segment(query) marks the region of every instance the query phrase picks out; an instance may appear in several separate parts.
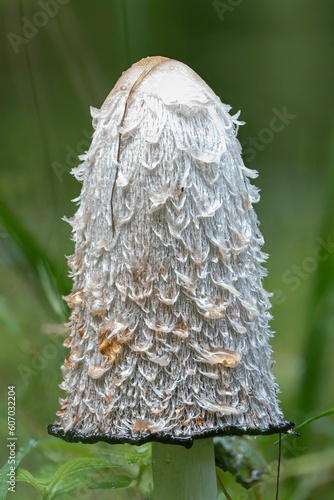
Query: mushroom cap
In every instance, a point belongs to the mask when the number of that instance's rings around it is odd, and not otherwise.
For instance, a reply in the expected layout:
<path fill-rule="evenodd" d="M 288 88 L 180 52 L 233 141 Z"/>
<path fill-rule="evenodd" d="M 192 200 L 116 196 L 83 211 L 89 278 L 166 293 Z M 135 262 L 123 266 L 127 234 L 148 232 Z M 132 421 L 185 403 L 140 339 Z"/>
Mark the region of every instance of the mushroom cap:
<path fill-rule="evenodd" d="M 179 61 L 165 57 L 157 56 L 145 58 L 134 64 L 127 71 L 123 72 L 121 76 L 108 96 L 102 106 L 102 110 L 110 105 L 110 100 L 119 92 L 124 92 L 130 95 L 136 92 L 136 98 L 144 98 L 148 95 L 153 95 L 158 96 L 167 106 L 175 104 L 187 105 L 200 104 L 204 105 L 211 100 L 215 100 L 219 99 L 205 82 L 193 70 L 183 63 Z"/>
<path fill-rule="evenodd" d="M 272 372 L 269 294 L 263 289 L 262 278 L 266 273 L 262 265 L 267 256 L 261 250 L 263 240 L 252 204 L 259 200 L 258 190 L 248 182 L 258 174 L 244 166 L 237 137 L 238 115 L 230 116 L 230 107 L 224 104 L 198 75 L 183 63 L 163 57 L 151 57 L 139 61 L 123 74 L 99 110 L 92 108 L 93 123 L 95 130 L 89 150 L 73 173 L 83 183 L 78 210 L 71 221 L 76 250 L 69 260 L 73 285 L 72 292 L 66 299 L 71 310 L 70 337 L 64 342 L 71 350 L 62 367 L 66 397 L 60 400 L 59 420 L 49 427 L 49 433 L 70 441 L 93 442 L 100 441 L 140 444 L 147 441 L 161 441 L 191 446 L 193 439 L 222 434 L 267 434 L 292 431 L 293 423 L 285 420 L 277 399 L 278 388 Z"/>

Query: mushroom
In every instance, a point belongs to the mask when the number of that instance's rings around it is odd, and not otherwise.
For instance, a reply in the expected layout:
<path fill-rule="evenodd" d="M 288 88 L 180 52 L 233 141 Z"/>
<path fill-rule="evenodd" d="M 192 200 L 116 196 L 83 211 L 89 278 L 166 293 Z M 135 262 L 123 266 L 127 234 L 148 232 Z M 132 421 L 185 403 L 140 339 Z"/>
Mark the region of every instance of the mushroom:
<path fill-rule="evenodd" d="M 258 174 L 244 166 L 237 135 L 240 114 L 230 115 L 230 106 L 223 104 L 203 80 L 185 64 L 165 57 L 148 57 L 135 64 L 122 75 L 100 109 L 91 109 L 95 131 L 88 152 L 81 157 L 83 163 L 72 170 L 75 177 L 83 183 L 78 210 L 71 221 L 76 252 L 68 259 L 74 286 L 67 300 L 71 313 L 71 334 L 65 345 L 72 349 L 63 366 L 64 380 L 60 387 L 67 392 L 58 412 L 59 420 L 48 427 L 49 433 L 71 442 L 93 443 L 97 442 L 141 444 L 150 441 L 191 447 L 195 439 L 219 435 L 268 434 L 292 431 L 293 423 L 285 420 L 277 397 L 278 389 L 272 370 L 269 294 L 263 289 L 262 280 L 266 273 L 262 265 L 267 256 L 261 250 L 263 240 L 252 204 L 259 200 L 258 189 L 248 182 Z"/>

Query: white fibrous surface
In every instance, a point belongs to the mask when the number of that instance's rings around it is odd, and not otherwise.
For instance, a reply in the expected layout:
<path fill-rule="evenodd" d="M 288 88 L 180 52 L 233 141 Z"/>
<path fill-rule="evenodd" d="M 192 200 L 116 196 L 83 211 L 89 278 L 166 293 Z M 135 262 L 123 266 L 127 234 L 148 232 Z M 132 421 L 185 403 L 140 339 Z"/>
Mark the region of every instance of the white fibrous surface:
<path fill-rule="evenodd" d="M 78 210 L 71 221 L 76 252 L 69 259 L 74 290 L 66 299 L 71 309 L 70 336 L 64 343 L 72 349 L 62 368 L 64 380 L 60 387 L 66 391 L 55 425 L 65 433 L 76 433 L 82 437 L 107 436 L 140 441 L 141 437 L 171 436 L 177 439 L 194 437 L 213 431 L 233 430 L 266 432 L 270 427 L 279 428 L 286 424 L 277 397 L 278 388 L 272 373 L 272 350 L 269 343 L 272 334 L 269 327 L 269 294 L 263 289 L 262 280 L 266 273 L 262 266 L 266 256 L 261 250 L 263 240 L 252 204 L 259 200 L 258 190 L 248 180 L 257 174 L 244 166 L 237 137 L 238 115 L 229 116 L 230 107 L 222 103 L 202 79 L 184 64 L 170 59 L 154 57 L 142 60 L 124 73 L 100 110 L 92 109 L 94 133 L 90 149 L 73 173 L 83 183 Z"/>

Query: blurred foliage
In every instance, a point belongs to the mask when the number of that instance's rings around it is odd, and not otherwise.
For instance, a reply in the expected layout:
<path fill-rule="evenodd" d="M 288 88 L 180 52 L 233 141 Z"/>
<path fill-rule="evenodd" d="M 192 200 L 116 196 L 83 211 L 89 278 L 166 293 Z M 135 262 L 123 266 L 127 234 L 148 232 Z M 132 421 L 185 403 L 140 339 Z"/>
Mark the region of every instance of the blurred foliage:
<path fill-rule="evenodd" d="M 230 473 L 235 477 L 237 482 L 243 486 L 247 490 L 256 485 L 259 481 L 263 480 L 263 474 L 269 471 L 263 456 L 259 452 L 253 439 L 247 437 L 227 436 L 225 437 L 216 437 L 214 440 L 216 466 L 226 472 Z"/>
<path fill-rule="evenodd" d="M 33 442 L 21 451 L 18 463 L 32 448 L 36 448 L 34 454 L 39 461 L 37 473 L 33 474 L 24 468 L 17 468 L 16 477 L 21 498 L 41 498 L 50 500 L 58 498 L 67 499 L 78 498 L 87 500 L 96 498 L 95 490 L 99 490 L 98 495 L 102 500 L 110 498 L 110 491 L 105 494 L 101 490 L 127 489 L 125 495 L 119 494 L 119 499 L 132 498 L 143 500 L 150 494 L 151 485 L 150 476 L 150 446 L 132 447 L 128 445 L 111 447 L 101 444 L 99 451 L 99 457 L 95 456 L 96 450 L 90 446 L 81 445 L 74 447 L 59 440 L 48 439 L 37 442 Z M 3 479 L 6 473 L 6 466 L 0 473 L 1 484 L 5 486 Z M 6 498 L 7 488 L 3 487 L 0 491 L 2 500 Z M 28 483 L 27 488 L 21 487 L 21 483 Z"/>
<path fill-rule="evenodd" d="M 300 0 L 206 1 L 102 0 L 93 6 L 91 2 L 46 0 L 0 0 L 0 21 L 4 42 L 0 46 L 1 66 L 1 134 L 2 138 L 0 184 L 0 315 L 2 346 L 0 353 L 1 404 L 0 417 L 1 436 L 7 435 L 6 385 L 17 385 L 17 432 L 22 470 L 26 470 L 45 487 L 66 462 L 88 458 L 114 463 L 119 452 L 124 454 L 119 475 L 125 486 L 112 494 L 115 499 L 145 499 L 149 493 L 149 467 L 146 461 L 130 470 L 125 461 L 138 450 L 130 447 L 70 445 L 46 438 L 46 425 L 53 421 L 60 392 L 57 387 L 61 380 L 60 366 L 66 354 L 62 345 L 63 333 L 61 325 L 68 314 L 60 297 L 68 291 L 66 256 L 73 252 L 69 226 L 60 219 L 75 212 L 69 201 L 80 192 L 80 186 L 69 174 L 79 155 L 88 148 L 92 130 L 89 106 L 99 107 L 123 70 L 138 59 L 150 55 L 163 55 L 182 60 L 202 76 L 223 101 L 242 111 L 241 118 L 247 122 L 239 133 L 247 166 L 258 169 L 260 176 L 256 183 L 262 190 L 261 201 L 256 208 L 266 242 L 265 249 L 270 255 L 266 288 L 273 291 L 275 373 L 282 392 L 282 407 L 287 418 L 301 422 L 333 406 L 334 306 L 334 141 L 333 122 L 334 96 L 333 31 L 334 5 L 330 0 Z M 301 429 L 301 437 L 288 437 L 282 441 L 281 499 L 297 500 L 333 498 L 334 442 L 333 415 L 328 416 Z M 231 498 L 274 498 L 277 449 L 274 436 L 256 439 L 254 457 L 261 448 L 266 472 L 257 486 L 246 491 L 229 472 L 218 472 Z M 280 132 L 272 133 L 271 120 L 285 109 L 291 117 Z M 114 479 L 101 477 L 97 471 L 82 471 L 81 479 L 91 484 Z M 33 498 L 31 484 L 17 484 L 17 498 Z M 94 498 L 94 490 L 65 493 L 61 498 Z M 7 448 L 0 446 L 1 464 L 7 460 Z M 26 445 L 32 437 L 38 441 L 38 446 Z M 240 458 L 247 462 L 247 455 L 245 449 Z"/>

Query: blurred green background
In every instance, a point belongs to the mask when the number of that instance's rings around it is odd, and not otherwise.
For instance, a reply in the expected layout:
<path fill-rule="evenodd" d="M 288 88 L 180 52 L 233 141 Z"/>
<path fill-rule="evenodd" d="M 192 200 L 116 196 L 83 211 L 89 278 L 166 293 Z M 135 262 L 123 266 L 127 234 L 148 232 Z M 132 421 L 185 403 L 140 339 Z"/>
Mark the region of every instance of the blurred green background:
<path fill-rule="evenodd" d="M 87 149 L 92 130 L 89 106 L 100 107 L 122 71 L 141 58 L 151 55 L 163 55 L 180 60 L 192 67 L 235 112 L 241 109 L 241 117 L 246 123 L 239 131 L 246 165 L 259 171 L 255 184 L 261 188 L 261 202 L 255 206 L 266 242 L 264 250 L 270 254 L 265 288 L 273 292 L 275 373 L 282 392 L 281 399 L 285 417 L 299 422 L 333 406 L 334 387 L 334 228 L 333 215 L 334 193 L 334 25 L 334 3 L 330 0 L 238 0 L 206 1 L 102 0 L 95 2 L 76 0 L 0 0 L 1 46 L 1 162 L 0 185 L 1 210 L 0 241 L 0 314 L 1 336 L 0 365 L 1 402 L 1 439 L 5 443 L 7 386 L 16 384 L 18 445 L 24 446 L 30 438 L 47 439 L 46 426 L 54 420 L 60 391 L 61 365 L 67 351 L 62 346 L 63 313 L 57 296 L 68 291 L 66 255 L 71 254 L 70 227 L 60 218 L 74 214 L 75 206 L 69 201 L 79 195 L 80 186 L 68 172 L 78 163 L 77 156 Z M 281 498 L 297 500 L 334 497 L 334 434 L 333 417 L 329 416 L 304 428 L 300 438 L 289 438 L 283 442 Z M 277 453 L 274 436 L 256 440 L 269 464 L 275 464 Z M 21 465 L 34 472 L 46 458 L 36 452 L 30 452 Z M 242 493 L 226 478 L 232 498 L 259 498 L 251 491 Z M 29 486 L 17 485 L 18 498 L 38 498 Z M 269 476 L 263 486 L 264 498 L 273 498 L 274 478 Z M 128 497 L 124 491 L 112 498 L 145 498 L 133 491 Z M 7 459 L 7 449 L 1 444 L 1 464 Z M 93 445 L 97 456 L 101 445 Z M 66 446 L 69 453 L 77 445 Z"/>

